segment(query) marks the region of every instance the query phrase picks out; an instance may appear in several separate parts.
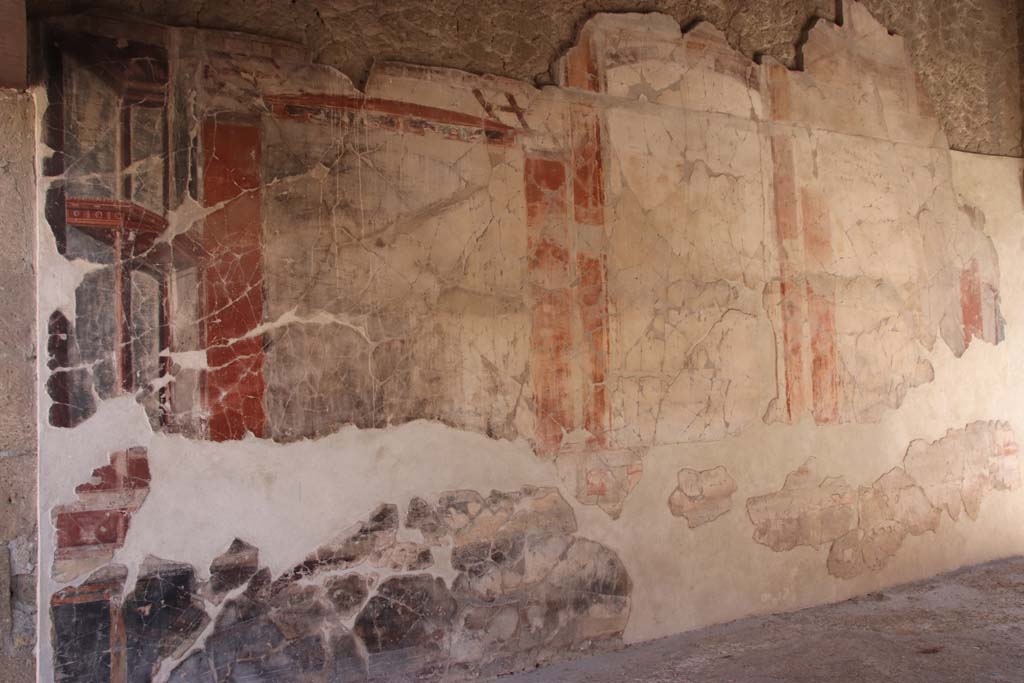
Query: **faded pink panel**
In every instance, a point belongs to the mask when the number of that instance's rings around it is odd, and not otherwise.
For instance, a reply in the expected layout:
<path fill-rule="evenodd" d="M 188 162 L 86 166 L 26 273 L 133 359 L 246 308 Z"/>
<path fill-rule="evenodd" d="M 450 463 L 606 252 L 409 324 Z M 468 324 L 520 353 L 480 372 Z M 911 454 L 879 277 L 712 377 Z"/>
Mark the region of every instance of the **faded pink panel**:
<path fill-rule="evenodd" d="M 828 285 L 819 285 L 819 288 L 827 288 L 827 291 L 816 291 L 809 280 L 807 284 L 808 314 L 811 332 L 813 416 L 817 424 L 834 424 L 839 422 L 840 382 L 837 363 L 834 288 L 830 280 Z"/>
<path fill-rule="evenodd" d="M 795 174 L 791 139 L 785 134 L 772 135 L 771 142 L 776 236 L 779 254 L 782 332 L 782 348 L 785 372 L 785 386 L 787 417 L 789 421 L 805 412 L 808 402 L 806 394 L 803 367 L 803 318 L 805 290 L 800 281 L 803 277 L 798 264 L 792 263 L 793 254 L 803 247 L 798 242 L 799 230 L 796 201 Z"/>
<path fill-rule="evenodd" d="M 817 192 L 803 188 L 800 194 L 805 267 L 807 271 L 807 314 L 810 331 L 812 414 L 817 424 L 833 424 L 839 422 L 840 380 L 838 369 L 835 312 L 835 285 L 831 275 L 826 272 L 832 261 L 831 237 L 826 204 Z"/>
<path fill-rule="evenodd" d="M 576 293 L 577 311 L 583 337 L 581 359 L 585 370 L 583 392 L 584 409 L 583 426 L 591 434 L 594 445 L 606 447 L 610 421 L 610 408 L 606 392 L 606 379 L 609 351 L 607 284 L 607 269 L 604 259 L 583 254 L 577 254 L 577 284 Z"/>
<path fill-rule="evenodd" d="M 828 208 L 826 203 L 819 193 L 802 187 L 800 195 L 801 200 L 802 230 L 804 245 L 805 265 L 809 272 L 828 270 L 832 260 L 831 227 L 828 218 Z"/>

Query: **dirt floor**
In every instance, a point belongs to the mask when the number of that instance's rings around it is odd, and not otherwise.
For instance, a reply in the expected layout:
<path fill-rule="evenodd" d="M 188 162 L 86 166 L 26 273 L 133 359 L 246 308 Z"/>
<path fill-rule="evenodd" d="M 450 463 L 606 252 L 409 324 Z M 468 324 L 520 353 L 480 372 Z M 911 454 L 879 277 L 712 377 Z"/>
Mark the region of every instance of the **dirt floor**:
<path fill-rule="evenodd" d="M 746 619 L 522 674 L 496 679 L 502 683 L 533 683 L 724 682 L 897 681 L 902 683 L 987 682 L 1024 682 L 1024 558 L 1014 558 L 959 570 L 926 580 L 830 605 L 787 614 Z"/>

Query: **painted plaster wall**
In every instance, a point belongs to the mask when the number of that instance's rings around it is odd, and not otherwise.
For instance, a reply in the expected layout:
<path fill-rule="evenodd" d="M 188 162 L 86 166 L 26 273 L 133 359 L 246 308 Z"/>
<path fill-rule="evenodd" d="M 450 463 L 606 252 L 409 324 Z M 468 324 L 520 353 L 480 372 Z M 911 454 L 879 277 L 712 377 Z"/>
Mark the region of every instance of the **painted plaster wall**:
<path fill-rule="evenodd" d="M 38 92 L 39 364 L 41 558 L 40 675 L 67 680 L 221 680 L 233 671 L 265 676 L 275 666 L 297 680 L 495 673 L 587 649 L 650 638 L 728 619 L 829 601 L 972 562 L 1019 552 L 1020 475 L 1013 430 L 1023 423 L 1013 381 L 1022 358 L 1013 332 L 1024 311 L 1024 285 L 1012 268 L 1022 215 L 1019 160 L 952 153 L 904 50 L 860 5 L 848 4 L 842 26 L 822 23 L 809 35 L 802 72 L 748 61 L 707 23 L 683 33 L 661 15 L 598 15 L 556 67 L 560 85 L 539 90 L 518 81 L 390 63 L 377 67 L 363 92 L 290 45 L 221 34 L 124 25 L 95 19 L 51 26 L 58 46 L 45 89 Z M 260 625 L 255 644 L 240 646 L 239 623 Z"/>

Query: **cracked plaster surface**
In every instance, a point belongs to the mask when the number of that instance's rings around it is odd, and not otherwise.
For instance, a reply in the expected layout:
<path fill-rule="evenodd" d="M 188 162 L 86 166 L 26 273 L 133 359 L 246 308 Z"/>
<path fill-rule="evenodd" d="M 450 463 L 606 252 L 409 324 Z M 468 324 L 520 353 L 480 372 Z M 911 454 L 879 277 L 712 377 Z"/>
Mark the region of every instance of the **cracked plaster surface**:
<path fill-rule="evenodd" d="M 284 442 L 322 437 L 349 423 L 364 429 L 428 418 L 497 438 L 528 438 L 540 457 L 555 457 L 578 498 L 616 516 L 642 474 L 642 456 L 653 445 L 718 440 L 764 421 L 874 422 L 934 373 L 926 357 L 938 336 L 959 356 L 973 340 L 1002 341 L 998 263 L 980 212 L 959 204 L 952 187 L 946 141 L 899 38 L 888 35 L 860 4 L 849 4 L 842 25 L 817 24 L 803 47 L 803 72 L 748 61 L 707 22 L 685 33 L 666 15 L 602 15 L 591 20 L 555 70 L 562 87 L 542 89 L 507 79 L 392 63 L 377 64 L 363 94 L 337 72 L 305 62 L 297 47 L 269 41 L 244 45 L 234 35 L 140 26 L 138 42 L 118 43 L 120 24 L 99 18 L 74 29 L 54 23 L 61 63 L 49 108 L 63 123 L 47 133 L 60 149 L 46 162 L 63 173 L 48 192 L 47 215 L 59 252 L 84 269 L 74 299 L 51 313 L 48 369 L 51 425 L 72 428 L 110 397 L 131 392 L 146 406 L 155 429 L 220 441 L 252 435 Z"/>
<path fill-rule="evenodd" d="M 327 440 L 428 420 L 487 436 L 487 450 L 506 440 L 529 445 L 547 480 L 613 520 L 627 513 L 651 448 L 689 442 L 718 442 L 773 423 L 872 424 L 900 406 L 911 390 L 933 381 L 935 351 L 960 357 L 975 341 L 1002 342 L 1001 275 L 984 214 L 956 197 L 944 135 L 903 50 L 859 5 L 848 5 L 843 25 L 818 24 L 804 47 L 804 72 L 749 61 L 707 23 L 682 32 L 675 20 L 659 15 L 603 15 L 593 19 L 554 71 L 560 87 L 538 89 L 520 81 L 396 63 L 376 64 L 363 92 L 292 45 L 218 33 L 125 25 L 100 19 L 52 25 L 60 50 L 42 106 L 43 212 L 39 238 L 48 263 L 39 303 L 49 323 L 43 404 L 47 458 L 78 435 L 122 432 L 113 422 L 134 404 L 149 422 L 124 426 L 136 443 L 217 444 L 259 453 L 326 447 Z M 370 560 L 378 572 L 466 572 L 471 589 L 492 598 L 520 585 L 518 571 L 491 567 L 477 539 L 453 546 L 450 567 L 437 565 L 441 553 L 390 535 Z M 859 494 L 840 480 L 817 483 L 808 471 L 786 485 L 815 515 L 794 520 L 817 545 L 841 539 L 864 559 L 876 551 L 854 536 Z M 401 616 L 399 594 L 417 594 L 441 622 L 449 618 L 452 584 L 416 578 L 392 583 L 332 584 L 331 591 L 383 591 L 364 624 Z M 424 489 L 408 526 L 436 547 L 452 528 L 434 514 Z M 175 566 L 185 631 L 198 624 L 187 568 Z M 289 571 L 328 560 L 329 572 L 346 567 L 350 536 Z M 130 586 L 148 570 L 129 541 L 124 579 Z M 476 614 L 493 634 L 515 628 L 508 612 Z M 769 523 L 757 532 L 773 548 L 799 545 Z M 594 619 L 621 634 L 626 614 L 600 607 Z M 912 502 L 912 493 L 889 479 L 877 483 L 883 494 Z M 567 521 L 562 505 L 542 509 L 540 525 Z M 155 644 L 158 657 L 177 656 L 179 642 Z M 296 619 L 306 613 L 308 591 L 296 590 Z M 316 649 L 286 656 L 319 663 Z M 489 507 L 465 491 L 465 509 Z M 549 654 L 575 645 L 556 637 Z M 230 598 L 210 587 L 211 602 Z"/>

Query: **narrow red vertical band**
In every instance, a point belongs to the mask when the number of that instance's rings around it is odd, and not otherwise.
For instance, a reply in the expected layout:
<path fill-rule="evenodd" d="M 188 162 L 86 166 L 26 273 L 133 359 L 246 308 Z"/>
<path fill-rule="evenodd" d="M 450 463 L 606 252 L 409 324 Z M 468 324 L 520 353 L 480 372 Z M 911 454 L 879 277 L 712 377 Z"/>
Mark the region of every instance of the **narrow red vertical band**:
<path fill-rule="evenodd" d="M 208 369 L 205 378 L 206 401 L 209 414 L 209 439 L 219 441 L 243 438 L 247 431 L 259 436 L 264 436 L 265 426 L 262 335 L 252 334 L 263 320 L 260 166 L 261 140 L 258 126 L 244 123 L 226 122 L 209 116 L 203 124 L 204 173 L 203 184 L 205 207 L 223 206 L 206 218 L 203 239 L 206 260 L 203 272 L 203 318 L 205 325 Z"/>
<path fill-rule="evenodd" d="M 567 185 L 565 165 L 561 161 L 543 157 L 526 157 L 524 169 L 524 179 L 528 233 L 529 271 L 531 286 L 531 363 L 536 422 L 535 435 L 537 452 L 551 456 L 558 451 L 563 432 L 574 429 L 574 404 L 570 381 L 571 370 L 570 357 L 573 348 L 571 271 L 567 217 Z"/>
<path fill-rule="evenodd" d="M 805 267 L 808 272 L 806 291 L 810 332 L 811 366 L 812 414 L 817 424 L 833 424 L 839 422 L 840 388 L 835 310 L 835 282 L 827 271 L 832 259 L 831 237 L 827 206 L 818 193 L 805 188 L 801 192 L 801 210 L 804 245 Z"/>
<path fill-rule="evenodd" d="M 962 322 L 964 346 L 968 346 L 973 338 L 983 338 L 982 288 L 980 280 L 978 264 L 976 260 L 972 259 L 968 267 L 963 269 L 960 278 L 960 289 L 962 316 Z"/>
<path fill-rule="evenodd" d="M 817 424 L 836 424 L 839 420 L 839 379 L 838 375 L 835 318 L 834 287 L 828 286 L 825 292 L 817 291 L 810 281 L 807 284 L 808 314 L 811 330 L 813 416 Z"/>
<path fill-rule="evenodd" d="M 805 392 L 803 371 L 802 312 L 805 289 L 798 281 L 800 275 L 791 260 L 790 250 L 795 248 L 799 233 L 797 218 L 795 176 L 792 143 L 785 134 L 772 135 L 771 144 L 773 171 L 773 187 L 777 242 L 779 255 L 782 329 L 786 392 L 787 417 L 790 422 L 805 411 L 807 403 Z"/>
<path fill-rule="evenodd" d="M 606 239 L 604 233 L 604 208 L 605 200 L 600 117 L 590 107 L 574 106 L 571 110 L 574 220 L 577 224 L 576 257 L 576 309 L 582 337 L 581 346 L 583 427 L 590 433 L 593 446 L 607 447 L 610 427 L 609 403 L 607 399 L 606 377 L 609 358 L 609 349 Z"/>
<path fill-rule="evenodd" d="M 609 337 L 608 333 L 607 272 L 604 257 L 595 257 L 580 253 L 577 257 L 577 312 L 581 322 L 583 339 L 583 360 L 589 372 L 584 385 L 584 428 L 590 433 L 593 445 L 607 447 L 610 422 L 606 383 Z"/>

